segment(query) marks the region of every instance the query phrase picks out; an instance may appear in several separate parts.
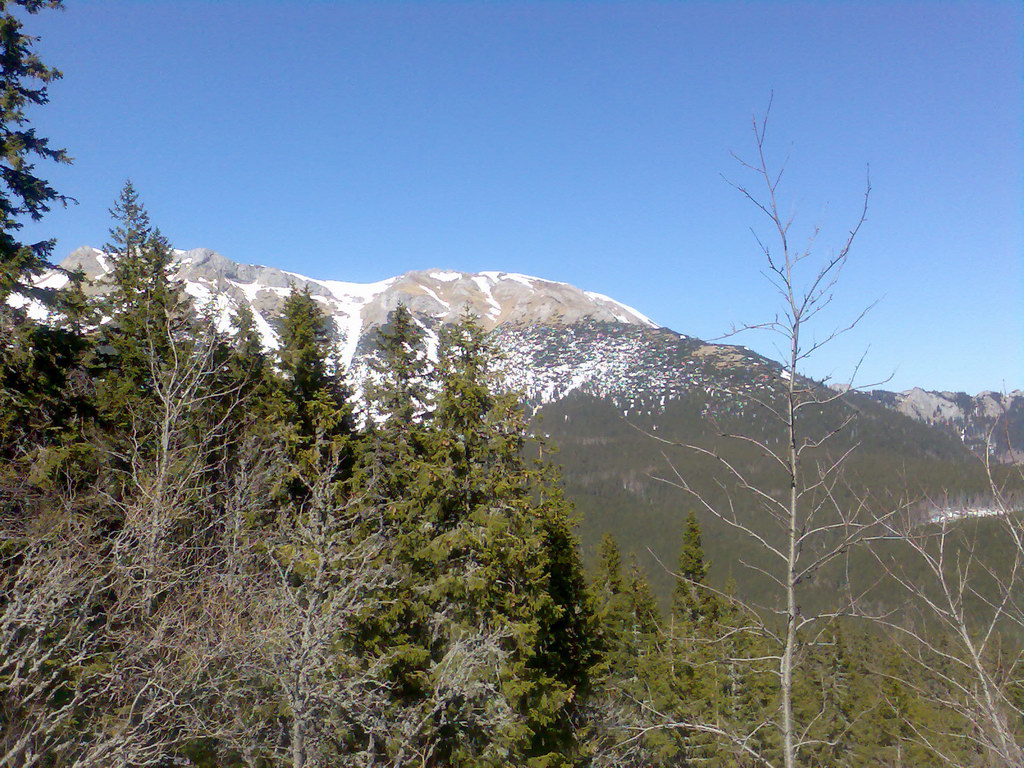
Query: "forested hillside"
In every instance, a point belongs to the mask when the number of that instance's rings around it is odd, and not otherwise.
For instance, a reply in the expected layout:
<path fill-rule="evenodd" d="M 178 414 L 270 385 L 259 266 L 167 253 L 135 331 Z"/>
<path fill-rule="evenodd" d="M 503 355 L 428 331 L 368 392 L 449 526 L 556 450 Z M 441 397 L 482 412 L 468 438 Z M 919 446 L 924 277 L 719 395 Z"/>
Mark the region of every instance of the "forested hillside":
<path fill-rule="evenodd" d="M 774 379 L 745 403 L 765 410 L 751 421 L 721 399 L 684 398 L 671 405 L 667 431 L 626 419 L 583 394 L 532 422 L 522 393 L 508 386 L 495 342 L 470 313 L 441 329 L 433 357 L 423 327 L 403 304 L 386 315 L 360 396 L 354 394 L 321 305 L 305 287 L 289 288 L 274 319 L 278 348 L 267 351 L 251 310 L 243 303 L 225 324 L 216 304 L 197 302 L 174 277 L 174 251 L 129 181 L 113 204 L 104 291 L 85 291 L 81 273 L 68 273 L 59 290 L 37 280 L 51 266 L 52 242 L 21 243 L 18 230 L 63 198 L 34 172 L 34 160 L 67 160 L 27 125 L 26 110 L 47 102 L 46 85 L 60 74 L 39 62 L 21 18 L 62 3 L 0 4 L 2 158 L 0 264 L 0 768 L 363 766 L 401 768 L 683 766 L 954 766 L 984 768 L 1020 766 L 1024 741 L 1024 531 L 1011 484 L 998 472 L 957 476 L 963 446 L 908 420 L 893 434 L 878 405 L 799 376 L 801 324 L 827 297 L 848 247 L 827 261 L 807 294 L 794 289 L 789 252 L 772 265 L 789 307 L 789 356 Z M 941 482 L 987 494 L 996 513 L 981 521 L 930 515 L 917 502 Z M 662 602 L 640 563 L 606 533 L 612 527 L 659 539 Z M 659 487 L 657 514 L 628 525 L 630 494 L 647 502 Z M 574 420 L 585 424 L 559 453 L 549 437 Z M 580 519 L 596 553 L 585 570 L 575 529 Z M 573 471 L 573 505 L 556 461 Z M 762 209 L 785 232 L 772 203 Z"/>

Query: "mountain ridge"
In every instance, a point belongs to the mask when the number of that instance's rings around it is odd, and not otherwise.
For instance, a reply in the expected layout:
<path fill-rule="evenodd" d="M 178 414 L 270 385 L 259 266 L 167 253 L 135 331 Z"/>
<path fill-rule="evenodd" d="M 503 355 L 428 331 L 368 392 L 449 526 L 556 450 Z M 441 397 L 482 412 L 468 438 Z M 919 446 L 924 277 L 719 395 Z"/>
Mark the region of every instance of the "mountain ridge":
<path fill-rule="evenodd" d="M 915 387 L 899 392 L 876 390 L 867 393 L 877 402 L 924 423 L 936 426 L 956 435 L 975 453 L 981 455 L 989 454 L 998 461 L 1004 463 L 1024 463 L 1024 391 L 997 392 L 989 390 L 974 394 L 959 392 L 929 390 Z"/>
<path fill-rule="evenodd" d="M 501 271 L 470 273 L 444 269 L 416 270 L 375 282 L 359 283 L 312 278 L 280 268 L 236 262 L 211 249 L 175 250 L 175 276 L 198 302 L 213 306 L 222 330 L 230 329 L 232 312 L 244 301 L 251 308 L 265 346 L 277 348 L 277 316 L 292 285 L 308 289 L 329 316 L 341 363 L 348 367 L 356 383 L 364 376 L 375 346 L 374 335 L 401 301 L 423 327 L 429 355 L 436 356 L 439 328 L 469 310 L 495 338 L 506 359 L 505 369 L 509 382 L 537 406 L 559 401 L 575 391 L 611 399 L 624 414 L 662 410 L 667 402 L 691 392 L 737 403 L 769 391 L 783 373 L 780 365 L 741 346 L 708 343 L 659 325 L 637 310 L 600 293 L 533 276 Z M 1004 463 L 1024 461 L 1024 392 L 967 394 L 914 388 L 902 392 L 872 391 L 866 396 L 891 410 L 950 433 L 977 454 L 985 451 L 993 435 L 993 456 Z M 109 260 L 101 250 L 86 246 L 74 250 L 61 264 L 62 270 L 82 269 L 94 292 L 101 292 L 102 277 L 110 271 Z M 46 275 L 36 284 L 57 289 L 65 279 L 59 272 Z"/>
<path fill-rule="evenodd" d="M 184 283 L 185 291 L 202 302 L 223 294 L 236 301 L 244 300 L 269 323 L 292 284 L 306 289 L 325 306 L 343 336 L 350 330 L 364 332 L 371 326 L 383 325 L 400 300 L 417 316 L 445 323 L 454 321 L 467 308 L 479 317 L 486 331 L 502 324 L 519 322 L 568 324 L 587 316 L 596 320 L 658 327 L 656 323 L 633 308 L 597 292 L 583 290 L 569 284 L 518 273 L 499 271 L 469 273 L 446 269 L 414 270 L 376 282 L 362 283 L 314 278 L 277 268 L 235 262 L 210 249 L 175 250 L 175 277 Z M 76 249 L 59 265 L 66 270 L 81 269 L 92 282 L 110 272 L 104 252 L 87 246 Z M 276 347 L 276 334 L 270 332 L 264 340 L 271 347 Z M 349 354 L 343 361 L 352 362 Z"/>

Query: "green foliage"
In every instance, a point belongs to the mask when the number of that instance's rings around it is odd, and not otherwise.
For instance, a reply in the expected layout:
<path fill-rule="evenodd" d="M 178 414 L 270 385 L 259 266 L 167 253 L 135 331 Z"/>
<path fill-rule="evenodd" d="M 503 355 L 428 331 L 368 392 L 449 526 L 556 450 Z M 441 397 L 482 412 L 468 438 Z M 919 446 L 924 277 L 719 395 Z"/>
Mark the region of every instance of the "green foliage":
<path fill-rule="evenodd" d="M 767 422 L 757 405 L 750 405 L 743 413 L 709 422 L 703 414 L 709 400 L 694 392 L 666 402 L 663 410 L 650 415 L 631 415 L 628 424 L 612 403 L 578 393 L 541 409 L 545 427 L 561 448 L 555 459 L 566 477 L 566 492 L 584 513 L 578 530 L 586 564 L 593 569 L 602 535 L 612 532 L 625 554 L 637 554 L 661 606 L 668 610 L 677 582 L 666 565 L 675 563 L 686 520 L 687 494 L 652 477 L 672 480 L 676 470 L 711 504 L 726 510 L 730 504 L 720 483 L 728 480 L 714 463 L 689 451 L 653 441 L 647 435 L 652 433 L 668 441 L 699 445 L 727 459 L 755 485 L 776 494 L 785 493 L 785 480 L 754 446 L 723 438 L 722 433 L 745 433 L 770 440 Z M 834 489 L 838 504 L 850 505 L 866 499 L 863 514 L 886 513 L 910 501 L 940 498 L 952 486 L 969 498 L 985 498 L 990 491 L 984 468 L 959 442 L 913 420 L 884 410 L 880 404 L 856 400 L 851 429 L 831 441 L 835 455 L 857 446 L 846 463 L 845 481 Z M 771 566 L 761 550 L 700 507 L 696 510 L 708 559 L 710 584 L 720 589 L 733 577 L 740 597 L 749 604 L 768 605 L 772 583 L 753 569 Z M 838 590 L 868 588 L 876 579 L 868 556 L 851 568 L 827 567 L 801 586 L 807 611 L 829 606 Z M 842 419 L 843 411 L 812 416 L 806 408 L 808 438 L 826 433 Z M 740 523 L 758 519 L 758 501 L 747 494 L 735 493 L 732 498 Z M 898 592 L 881 584 L 876 592 L 881 602 Z M 765 524 L 763 532 L 774 542 L 780 534 Z M 1021 488 L 1019 477 L 1007 487 Z M 821 459 L 809 451 L 809 461 Z M 882 602 L 878 609 L 896 607 Z"/>
<path fill-rule="evenodd" d="M 673 592 L 671 612 L 674 622 L 690 631 L 696 631 L 703 626 L 717 622 L 720 608 L 718 598 L 711 590 L 708 581 L 708 564 L 705 560 L 700 527 L 695 514 L 691 511 L 687 517 L 679 559 L 678 570 L 676 574 L 677 583 Z"/>
<path fill-rule="evenodd" d="M 151 420 L 158 381 L 168 369 L 185 365 L 200 331 L 192 303 L 172 276 L 172 249 L 167 239 L 151 226 L 149 216 L 131 182 L 127 180 L 111 212 L 115 222 L 110 232 L 111 239 L 105 248 L 111 267 L 108 292 L 98 303 L 98 312 L 109 320 L 100 326 L 97 348 L 100 366 L 97 405 L 104 420 L 113 430 L 132 430 Z"/>
<path fill-rule="evenodd" d="M 404 305 L 399 305 L 379 335 L 379 356 L 372 361 L 372 376 L 366 383 L 365 394 L 370 412 L 357 462 L 355 488 L 365 504 L 384 504 L 386 516 L 392 520 L 398 544 L 404 546 L 415 530 L 412 520 L 417 514 L 427 448 L 427 429 L 426 414 L 433 404 L 428 385 L 433 372 L 426 356 L 422 333 Z M 410 551 L 414 551 L 418 545 L 410 545 Z"/>
<path fill-rule="evenodd" d="M 559 765 L 574 751 L 571 727 L 575 697 L 584 693 L 593 656 L 589 610 L 565 501 L 547 472 L 530 466 L 523 455 L 527 440 L 525 419 L 514 397 L 498 391 L 492 349 L 478 325 L 467 317 L 445 334 L 439 356 L 438 392 L 427 443 L 420 525 L 428 531 L 412 568 L 430 581 L 426 592 L 431 616 L 444 615 L 449 625 L 441 634 L 431 633 L 428 642 L 431 660 L 441 661 L 466 634 L 482 628 L 502 647 L 503 662 L 498 666 L 499 690 L 511 714 L 489 732 L 467 730 L 446 719 L 438 722 L 437 758 L 446 764 L 500 764 L 517 754 L 533 765 Z"/>
<path fill-rule="evenodd" d="M 107 254 L 112 266 L 102 300 L 87 299 L 78 274 L 57 294 L 29 286 L 48 262 L 53 241 L 24 244 L 16 237 L 25 218 L 37 219 L 65 198 L 35 174 L 34 160 L 69 161 L 27 125 L 28 109 L 47 103 L 47 85 L 61 75 L 40 61 L 18 15 L 63 7 L 60 0 L 19 0 L 0 4 L 0 493 L 0 765 L 389 766 L 393 768 L 618 766 L 723 768 L 778 763 L 778 668 L 772 605 L 758 618 L 737 599 L 733 568 L 745 560 L 757 574 L 759 556 L 711 521 L 679 516 L 677 494 L 645 482 L 650 474 L 667 474 L 661 447 L 622 420 L 614 407 L 580 396 L 548 408 L 554 426 L 578 420 L 558 461 L 574 477 L 571 495 L 585 504 L 583 534 L 596 557 L 592 586 L 585 581 L 572 511 L 551 446 L 532 435 L 518 395 L 505 390 L 491 340 L 469 316 L 443 331 L 437 366 L 429 363 L 419 322 L 400 305 L 379 334 L 365 423 L 359 427 L 327 319 L 310 289 L 293 289 L 284 303 L 277 360 L 265 353 L 251 310 L 240 306 L 228 339 L 173 279 L 174 250 L 155 227 L 130 181 L 115 202 Z M 806 729 L 798 761 L 808 767 L 989 765 L 977 742 L 983 725 L 942 705 L 942 686 L 968 692 L 975 683 L 941 631 L 926 625 L 916 665 L 881 631 L 835 620 L 798 643 L 793 708 Z M 984 473 L 965 468 L 963 446 L 854 396 L 847 405 L 807 409 L 800 424 L 811 441 L 857 415 L 834 449 L 864 448 L 850 463 L 850 484 L 830 489 L 841 506 L 869 487 L 868 513 L 950 484 L 968 492 L 987 489 Z M 661 437 L 696 444 L 727 459 L 768 495 L 785 493 L 785 478 L 751 444 L 725 445 L 723 432 L 768 437 L 768 418 L 751 404 L 692 394 L 671 402 L 657 424 Z M 977 581 L 977 601 L 994 605 L 1010 542 L 986 521 L 972 521 L 949 540 L 951 569 L 964 553 L 986 550 L 997 564 Z M 1024 707 L 1017 638 L 1008 633 L 985 657 L 1013 706 Z M 847 580 L 875 576 L 855 552 L 841 569 L 821 571 L 807 587 L 807 606 L 827 601 Z M 707 501 L 722 501 L 720 475 L 700 455 L 673 459 Z M 678 567 L 646 573 L 635 556 L 649 543 L 665 563 L 679 534 Z M 44 325 L 29 320 L 21 299 L 44 299 L 52 315 Z M 902 541 L 878 543 L 873 556 L 900 562 Z M 749 393 L 751 367 L 718 374 Z M 757 499 L 736 497 L 737 521 L 753 520 Z M 759 598 L 769 590 L 749 576 L 741 584 L 745 598 Z M 611 531 L 618 531 L 630 563 L 627 573 Z M 885 581 L 863 599 L 886 600 Z M 808 451 L 807 461 L 829 461 L 827 451 Z M 692 359 L 691 340 L 675 349 Z"/>
<path fill-rule="evenodd" d="M 280 336 L 279 363 L 287 383 L 285 390 L 289 398 L 294 404 L 304 425 L 311 416 L 302 409 L 322 392 L 336 387 L 337 379 L 332 374 L 330 342 L 327 327 L 328 320 L 307 287 L 299 289 L 294 286 L 285 301 L 282 313 Z"/>
<path fill-rule="evenodd" d="M 427 441 L 428 427 L 425 417 L 431 399 L 426 386 L 433 372 L 425 356 L 422 333 L 403 305 L 397 308 L 380 334 L 379 356 L 373 361 L 373 378 L 365 385 L 369 418 L 359 444 L 352 484 L 354 503 L 361 509 L 379 509 L 376 521 L 389 542 L 388 558 L 396 571 L 395 578 L 382 597 L 380 607 L 363 618 L 362 642 L 367 653 L 386 658 L 390 677 L 402 697 L 414 701 L 429 691 L 429 633 L 430 601 L 425 597 L 430 570 L 419 561 L 419 554 L 429 539 L 429 533 L 421 523 L 422 505 L 428 486 Z"/>
<path fill-rule="evenodd" d="M 91 417 L 93 409 L 91 398 L 93 384 L 86 369 L 92 354 L 92 342 L 81 329 L 84 312 L 74 281 L 67 290 L 58 295 L 56 322 L 46 325 L 28 322 L 19 325 L 7 340 L 0 362 L 0 457 L 38 481 L 52 474 L 50 464 L 74 441 Z"/>
<path fill-rule="evenodd" d="M 432 403 L 428 385 L 431 369 L 424 344 L 423 334 L 418 324 L 404 304 L 399 304 L 378 333 L 378 356 L 373 361 L 373 377 L 366 382 L 366 396 L 376 409 L 383 425 L 396 430 L 409 429 L 422 420 Z"/>
<path fill-rule="evenodd" d="M 55 202 L 65 204 L 71 199 L 61 195 L 44 180 L 36 175 L 33 160 L 37 158 L 66 164 L 71 161 L 64 149 L 55 149 L 28 124 L 28 110 L 48 103 L 47 85 L 62 76 L 59 70 L 45 65 L 32 48 L 37 39 L 25 33 L 22 20 L 9 6 L 15 6 L 30 14 L 46 9 L 63 7 L 61 0 L 16 0 L 0 6 L 0 157 L 3 161 L 0 167 L 0 270 L 0 311 L 7 313 L 6 301 L 12 292 L 25 292 L 30 279 L 47 267 L 54 243 L 50 240 L 29 244 L 19 242 L 16 232 L 23 227 L 23 217 L 39 220 Z"/>
<path fill-rule="evenodd" d="M 20 0 L 0 4 L 0 214 L 0 461 L 0 487 L 18 485 L 24 480 L 45 481 L 69 434 L 88 413 L 84 390 L 88 383 L 78 372 L 87 349 L 76 322 L 71 289 L 55 300 L 53 291 L 34 287 L 30 284 L 49 264 L 53 240 L 22 244 L 18 236 L 26 218 L 39 221 L 54 203 L 65 204 L 70 201 L 36 174 L 34 162 L 39 159 L 62 163 L 71 162 L 64 150 L 54 148 L 29 125 L 28 111 L 49 102 L 47 85 L 62 76 L 59 71 L 42 63 L 33 47 L 37 39 L 24 31 L 25 15 L 63 7 L 59 0 Z M 43 326 L 29 319 L 25 311 L 26 300 L 45 301 L 59 316 L 54 324 Z"/>
<path fill-rule="evenodd" d="M 282 374 L 269 407 L 283 437 L 289 468 L 283 481 L 283 489 L 295 502 L 305 494 L 305 474 L 316 474 L 319 467 L 330 465 L 335 475 L 334 482 L 339 485 L 349 481 L 353 467 L 355 426 L 348 388 L 334 358 L 327 317 L 307 288 L 293 287 L 284 304 L 281 317 L 278 362 Z"/>
<path fill-rule="evenodd" d="M 60 298 L 61 314 L 8 359 L 3 388 L 5 510 L 41 529 L 56 519 L 51 538 L 5 532 L 3 575 L 18 601 L 79 556 L 77 590 L 32 619 L 44 634 L 26 632 L 6 595 L 0 603 L 16 632 L 0 639 L 21 653 L 27 637 L 56 637 L 84 660 L 51 669 L 38 682 L 53 698 L 4 708 L 22 690 L 0 677 L 0 727 L 6 736 L 50 722 L 71 701 L 74 725 L 47 726 L 60 742 L 38 742 L 59 765 L 95 744 L 111 744 L 124 765 L 142 748 L 151 764 L 270 766 L 290 762 L 408 766 L 755 766 L 780 754 L 770 722 L 777 715 L 778 685 L 771 622 L 754 616 L 737 600 L 720 531 L 709 536 L 694 513 L 676 519 L 680 543 L 663 612 L 645 570 L 607 535 L 599 543 L 592 583 L 585 583 L 572 506 L 564 495 L 553 448 L 531 435 L 520 401 L 504 389 L 489 339 L 469 317 L 445 332 L 437 366 L 429 364 L 418 322 L 401 306 L 381 333 L 364 425 L 359 428 L 323 313 L 308 290 L 293 290 L 284 306 L 276 369 L 264 351 L 250 311 L 238 310 L 233 338 L 222 337 L 174 284 L 171 247 L 152 227 L 134 189 L 128 184 L 115 208 L 109 292 L 101 304 L 89 303 L 74 280 Z M 799 754 L 804 766 L 938 765 L 938 751 L 980 764 L 968 745 L 974 726 L 943 711 L 928 694 L 935 681 L 908 664 L 890 638 L 838 621 L 801 643 L 794 705 L 811 741 Z M 190 715 L 141 729 L 162 705 L 153 685 L 188 703 Z M 21 571 L 34 536 L 53 549 L 30 571 Z M 62 540 L 72 521 L 89 529 L 80 548 Z M 27 467 L 45 482 L 12 490 Z M 594 499 L 608 487 L 596 469 L 590 480 Z M 752 467 L 757 458 L 739 451 L 734 458 Z"/>

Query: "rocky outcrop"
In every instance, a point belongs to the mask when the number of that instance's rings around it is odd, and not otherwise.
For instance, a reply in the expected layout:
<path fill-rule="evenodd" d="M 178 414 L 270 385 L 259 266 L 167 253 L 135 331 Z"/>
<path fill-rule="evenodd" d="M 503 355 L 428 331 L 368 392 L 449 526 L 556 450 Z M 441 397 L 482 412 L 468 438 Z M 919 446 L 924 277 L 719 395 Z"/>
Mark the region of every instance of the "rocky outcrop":
<path fill-rule="evenodd" d="M 955 433 L 977 455 L 987 454 L 998 461 L 1006 463 L 1019 463 L 1024 461 L 1024 392 L 1017 390 L 1007 393 L 988 391 L 973 395 L 961 392 L 931 391 L 915 388 L 901 392 L 876 391 L 870 394 L 878 401 L 910 417 Z"/>

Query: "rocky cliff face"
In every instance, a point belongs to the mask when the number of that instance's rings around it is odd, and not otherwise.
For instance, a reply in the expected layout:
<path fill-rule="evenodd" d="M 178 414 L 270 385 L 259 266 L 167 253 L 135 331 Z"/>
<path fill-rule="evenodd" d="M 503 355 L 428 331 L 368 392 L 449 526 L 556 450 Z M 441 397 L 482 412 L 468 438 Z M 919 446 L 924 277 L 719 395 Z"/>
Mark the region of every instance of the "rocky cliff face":
<path fill-rule="evenodd" d="M 984 455 L 987 450 L 997 461 L 1018 463 L 1024 461 L 1024 391 L 1016 390 L 1005 394 L 989 391 L 974 395 L 961 392 L 937 392 L 914 388 L 898 393 L 879 390 L 871 393 L 874 399 L 910 417 L 956 434 L 975 454 Z"/>

